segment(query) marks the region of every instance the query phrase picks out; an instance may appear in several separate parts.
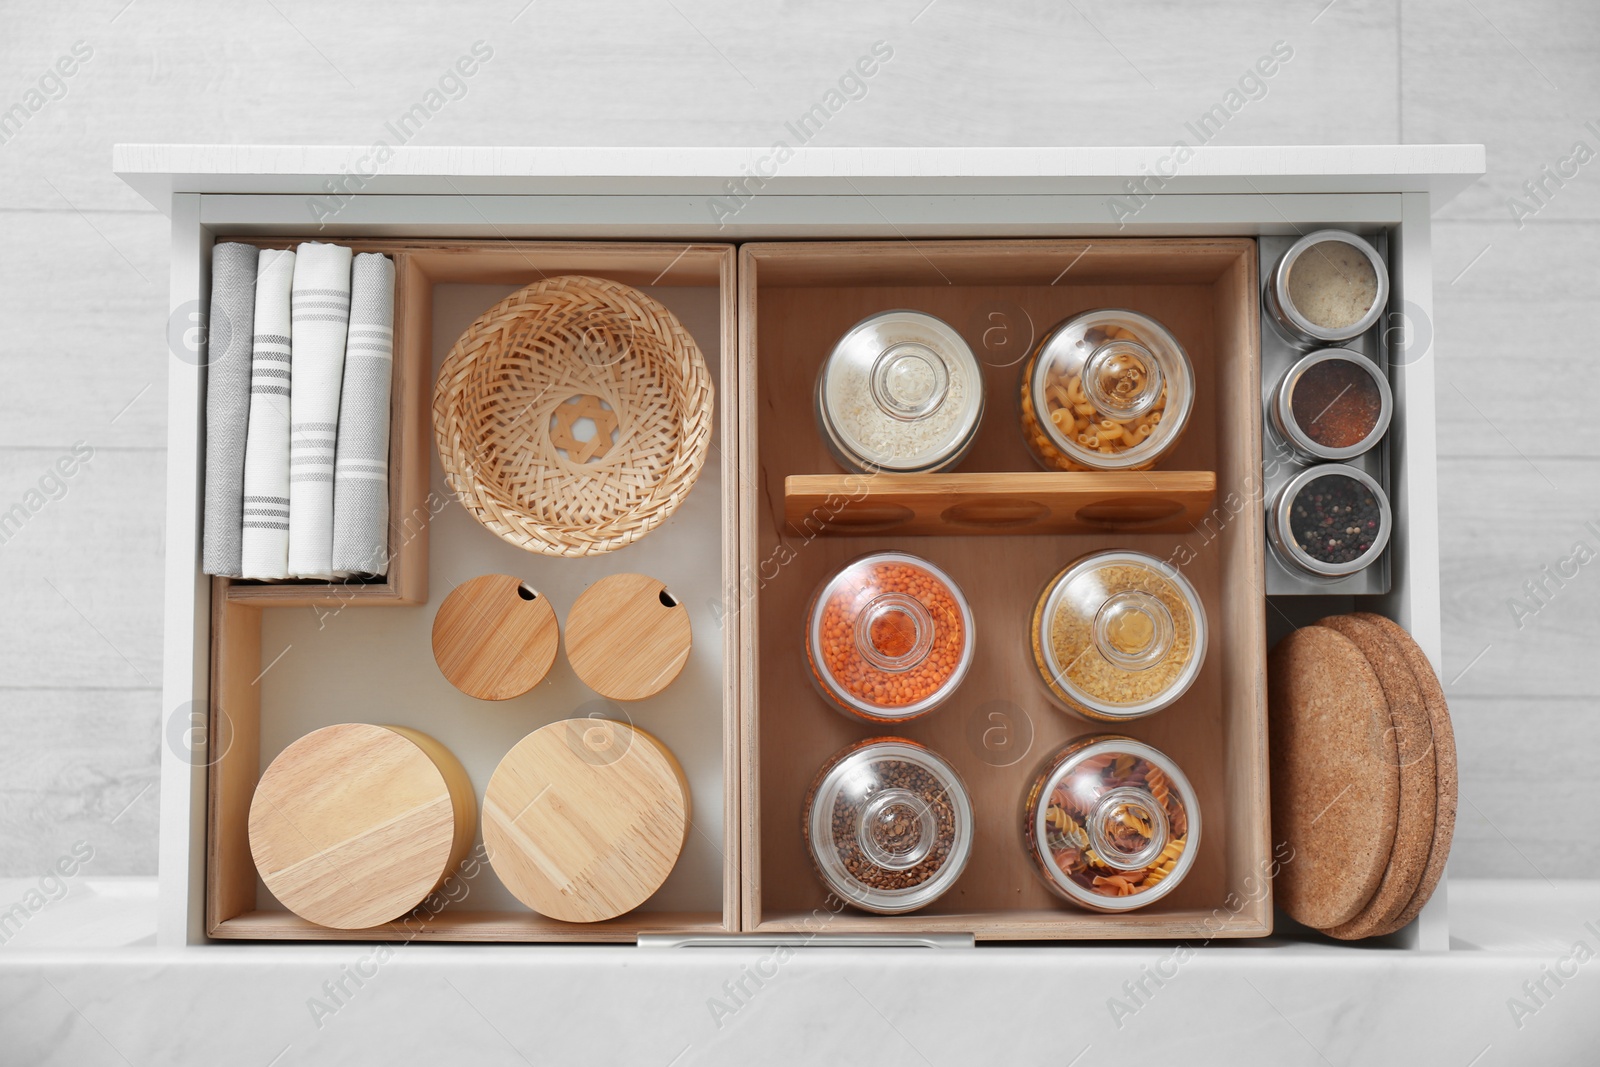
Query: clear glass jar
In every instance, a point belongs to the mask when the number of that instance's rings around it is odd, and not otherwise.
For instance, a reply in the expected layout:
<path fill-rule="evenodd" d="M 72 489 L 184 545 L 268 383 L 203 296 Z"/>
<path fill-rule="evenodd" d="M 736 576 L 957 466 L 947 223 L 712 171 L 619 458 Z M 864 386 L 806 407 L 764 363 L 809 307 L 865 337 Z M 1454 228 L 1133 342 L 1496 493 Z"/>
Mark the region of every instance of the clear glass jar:
<path fill-rule="evenodd" d="M 1389 279 L 1386 263 L 1371 244 L 1354 234 L 1343 230 L 1329 229 L 1306 234 L 1289 247 L 1272 271 L 1263 299 L 1268 318 L 1285 338 L 1302 349 L 1355 339 L 1377 323 L 1388 303 Z"/>
<path fill-rule="evenodd" d="M 963 781 L 951 765 L 926 747 L 909 740 L 889 737 L 859 741 L 836 754 L 818 773 L 805 800 L 803 830 L 811 858 L 822 880 L 836 895 L 864 910 L 886 914 L 912 911 L 936 900 L 958 879 L 969 858 L 974 834 L 974 812 Z"/>
<path fill-rule="evenodd" d="M 1035 606 L 1030 630 L 1035 663 L 1050 694 L 1062 707 L 1093 720 L 1120 721 L 1151 714 L 1172 704 L 1190 687 L 1204 662 L 1208 624 L 1197 592 L 1175 567 L 1153 556 L 1133 551 L 1109 551 L 1086 556 L 1067 567 L 1046 585 Z"/>
<path fill-rule="evenodd" d="M 1275 437 L 1302 457 L 1313 460 L 1348 460 L 1369 450 L 1385 435 L 1393 413 L 1393 394 L 1379 364 L 1361 354 L 1342 347 L 1317 350 L 1299 359 L 1280 379 L 1268 408 L 1268 425 Z"/>
<path fill-rule="evenodd" d="M 1129 310 L 1107 309 L 1081 313 L 1056 326 L 1043 337 L 1024 365 L 1021 390 L 1021 418 L 1025 442 L 1042 467 L 1054 470 L 1141 470 L 1153 466 L 1181 436 L 1193 407 L 1195 390 L 1193 369 L 1185 351 L 1169 331 L 1152 318 Z"/>
<path fill-rule="evenodd" d="M 882 551 L 856 559 L 820 586 L 808 608 L 806 649 L 813 683 L 831 705 L 842 712 L 877 723 L 901 722 L 919 716 L 944 702 L 963 681 L 974 655 L 974 622 L 969 603 L 951 578 L 934 564 L 913 555 Z"/>
<path fill-rule="evenodd" d="M 981 367 L 964 339 L 950 325 L 931 315 L 906 309 L 875 314 L 854 326 L 837 343 L 819 372 L 815 393 L 816 414 L 822 438 L 837 461 L 848 470 L 860 472 L 936 472 L 951 468 L 962 459 L 975 440 L 984 405 L 984 386 Z"/>
<path fill-rule="evenodd" d="M 1057 895 L 1083 907 L 1102 912 L 1122 912 L 1147 906 L 1171 892 L 1191 869 L 1200 843 L 1200 808 L 1189 780 L 1169 757 L 1152 746 L 1126 737 L 1101 735 L 1076 739 L 1048 760 L 1025 797 L 1023 819 L 1024 844 L 1043 882 Z"/>
<path fill-rule="evenodd" d="M 1338 463 L 1325 463 L 1305 468 L 1282 486 L 1269 505 L 1268 520 L 1269 541 L 1278 558 L 1300 573 L 1334 581 L 1360 571 L 1379 559 L 1392 533 L 1393 517 L 1387 494 L 1375 479 L 1357 467 Z"/>

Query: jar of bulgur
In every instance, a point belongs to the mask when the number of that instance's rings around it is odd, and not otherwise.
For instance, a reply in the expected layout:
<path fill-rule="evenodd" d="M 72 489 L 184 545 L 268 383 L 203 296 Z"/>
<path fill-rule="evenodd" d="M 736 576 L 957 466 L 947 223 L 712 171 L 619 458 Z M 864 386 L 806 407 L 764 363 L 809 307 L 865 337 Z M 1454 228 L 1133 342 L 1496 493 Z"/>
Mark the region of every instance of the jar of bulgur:
<path fill-rule="evenodd" d="M 845 713 L 879 723 L 905 721 L 927 712 L 946 700 L 962 682 L 973 659 L 974 627 L 969 603 L 951 578 L 934 564 L 913 555 L 882 551 L 853 561 L 819 587 L 808 610 L 806 647 L 812 680 L 830 705 Z"/>
<path fill-rule="evenodd" d="M 1096 721 L 1121 721 L 1150 714 L 1171 705 L 1192 685 L 1205 656 L 1207 629 L 1203 606 L 1194 589 L 1176 568 L 1155 557 L 1132 551 L 1109 551 L 1086 556 L 1066 568 L 1047 584 L 1034 608 L 1031 630 L 1034 661 L 1051 696 L 1064 708 Z"/>
<path fill-rule="evenodd" d="M 1025 363 L 1021 385 L 1021 417 L 1024 440 L 1040 465 L 1049 470 L 1141 470 L 1153 466 L 1176 442 L 1184 430 L 1194 402 L 1194 375 L 1188 356 L 1174 336 L 1156 320 L 1131 310 L 1105 309 L 1079 313 L 1046 333 Z"/>
<path fill-rule="evenodd" d="M 1026 849 L 1046 887 L 1060 897 L 1095 911 L 1120 912 L 1147 906 L 1173 891 L 1192 867 L 1199 845 L 1200 811 L 1194 790 L 1180 768 L 1168 756 L 1149 745 L 1123 736 L 1091 736 L 1072 741 L 1048 760 L 1023 799 L 1023 833 Z"/>
<path fill-rule="evenodd" d="M 908 912 L 927 905 L 947 891 L 963 871 L 971 851 L 975 815 L 963 781 L 951 765 L 923 745 L 902 738 L 884 737 L 862 741 L 842 749 L 820 770 L 807 795 L 803 816 L 803 831 L 814 866 L 824 883 L 838 896 L 864 910 L 886 914 Z"/>

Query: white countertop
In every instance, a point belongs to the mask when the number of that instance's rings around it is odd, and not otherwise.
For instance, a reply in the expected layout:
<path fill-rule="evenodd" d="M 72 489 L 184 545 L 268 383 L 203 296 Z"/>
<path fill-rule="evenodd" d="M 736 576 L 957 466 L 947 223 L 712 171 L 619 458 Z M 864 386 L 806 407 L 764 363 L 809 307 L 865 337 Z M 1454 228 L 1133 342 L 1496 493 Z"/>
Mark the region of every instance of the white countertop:
<path fill-rule="evenodd" d="M 405 945 L 384 951 L 375 945 L 215 945 L 179 950 L 155 949 L 154 879 L 83 880 L 30 916 L 0 950 L 0 1063 L 58 1064 L 533 1063 L 625 1063 L 647 1067 L 700 1063 L 1093 1064 L 1162 1055 L 1187 1063 L 1496 1065 L 1595 1063 L 1600 1029 L 1600 882 L 1452 881 L 1449 888 L 1451 951 L 1427 952 L 1281 938 L 1186 948 L 1173 943 L 870 950 L 815 947 L 783 953 L 759 944 L 713 949 L 615 946 Z M 35 882 L 0 880 L 0 901 L 22 901 Z"/>

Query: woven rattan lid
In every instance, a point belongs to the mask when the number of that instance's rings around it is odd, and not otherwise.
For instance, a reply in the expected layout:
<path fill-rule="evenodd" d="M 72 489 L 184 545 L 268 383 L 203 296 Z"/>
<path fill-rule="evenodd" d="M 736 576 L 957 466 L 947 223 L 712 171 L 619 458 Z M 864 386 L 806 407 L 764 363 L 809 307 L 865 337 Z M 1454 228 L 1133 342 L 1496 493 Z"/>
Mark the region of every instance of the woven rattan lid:
<path fill-rule="evenodd" d="M 658 693 L 677 677 L 687 660 L 693 644 L 688 611 L 659 580 L 641 574 L 617 574 L 595 583 L 580 596 L 567 616 L 566 649 L 569 662 L 581 680 L 603 696 L 620 701 L 640 700 Z"/>
<path fill-rule="evenodd" d="M 452 685 L 471 696 L 487 700 L 501 700 L 525 694 L 543 680 L 553 664 L 560 644 L 557 617 L 547 599 L 515 576 L 491 573 L 465 581 L 449 594 L 435 616 L 432 633 L 433 654 L 440 670 Z"/>

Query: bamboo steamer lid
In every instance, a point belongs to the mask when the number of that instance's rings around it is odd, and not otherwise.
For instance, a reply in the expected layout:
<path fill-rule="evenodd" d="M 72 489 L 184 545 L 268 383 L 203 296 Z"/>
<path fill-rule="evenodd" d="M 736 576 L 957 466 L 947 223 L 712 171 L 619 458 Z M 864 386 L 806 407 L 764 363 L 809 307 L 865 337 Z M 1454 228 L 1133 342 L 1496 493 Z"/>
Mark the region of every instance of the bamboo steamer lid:
<path fill-rule="evenodd" d="M 688 611 L 659 580 L 640 574 L 620 574 L 601 579 L 580 595 L 567 617 L 566 648 L 569 662 L 581 680 L 603 696 L 620 701 L 642 700 L 661 691 L 677 677 L 687 660 L 693 643 Z"/>
<path fill-rule="evenodd" d="M 448 750 L 426 734 L 402 727 L 348 723 L 321 728 L 296 740 L 275 758 L 256 787 L 249 815 L 250 850 L 264 884 L 283 905 L 300 917 L 325 927 L 360 930 L 400 918 L 422 903 L 465 858 L 473 837 L 476 814 L 475 794 L 463 767 Z"/>
<path fill-rule="evenodd" d="M 537 913 L 566 922 L 593 922 L 614 918 L 640 905 L 659 888 L 675 865 L 687 837 L 691 802 L 686 780 L 674 756 L 650 734 L 627 724 L 598 718 L 578 718 L 549 724 L 523 738 L 504 758 L 491 777 L 484 799 L 483 836 L 493 869 L 512 894 Z"/>
<path fill-rule="evenodd" d="M 435 617 L 432 632 L 433 657 L 447 680 L 464 693 L 483 700 L 504 700 L 524 694 L 540 684 L 554 663 L 559 643 L 559 625 L 550 602 L 515 576 L 489 573 L 463 582 L 446 597 Z"/>

